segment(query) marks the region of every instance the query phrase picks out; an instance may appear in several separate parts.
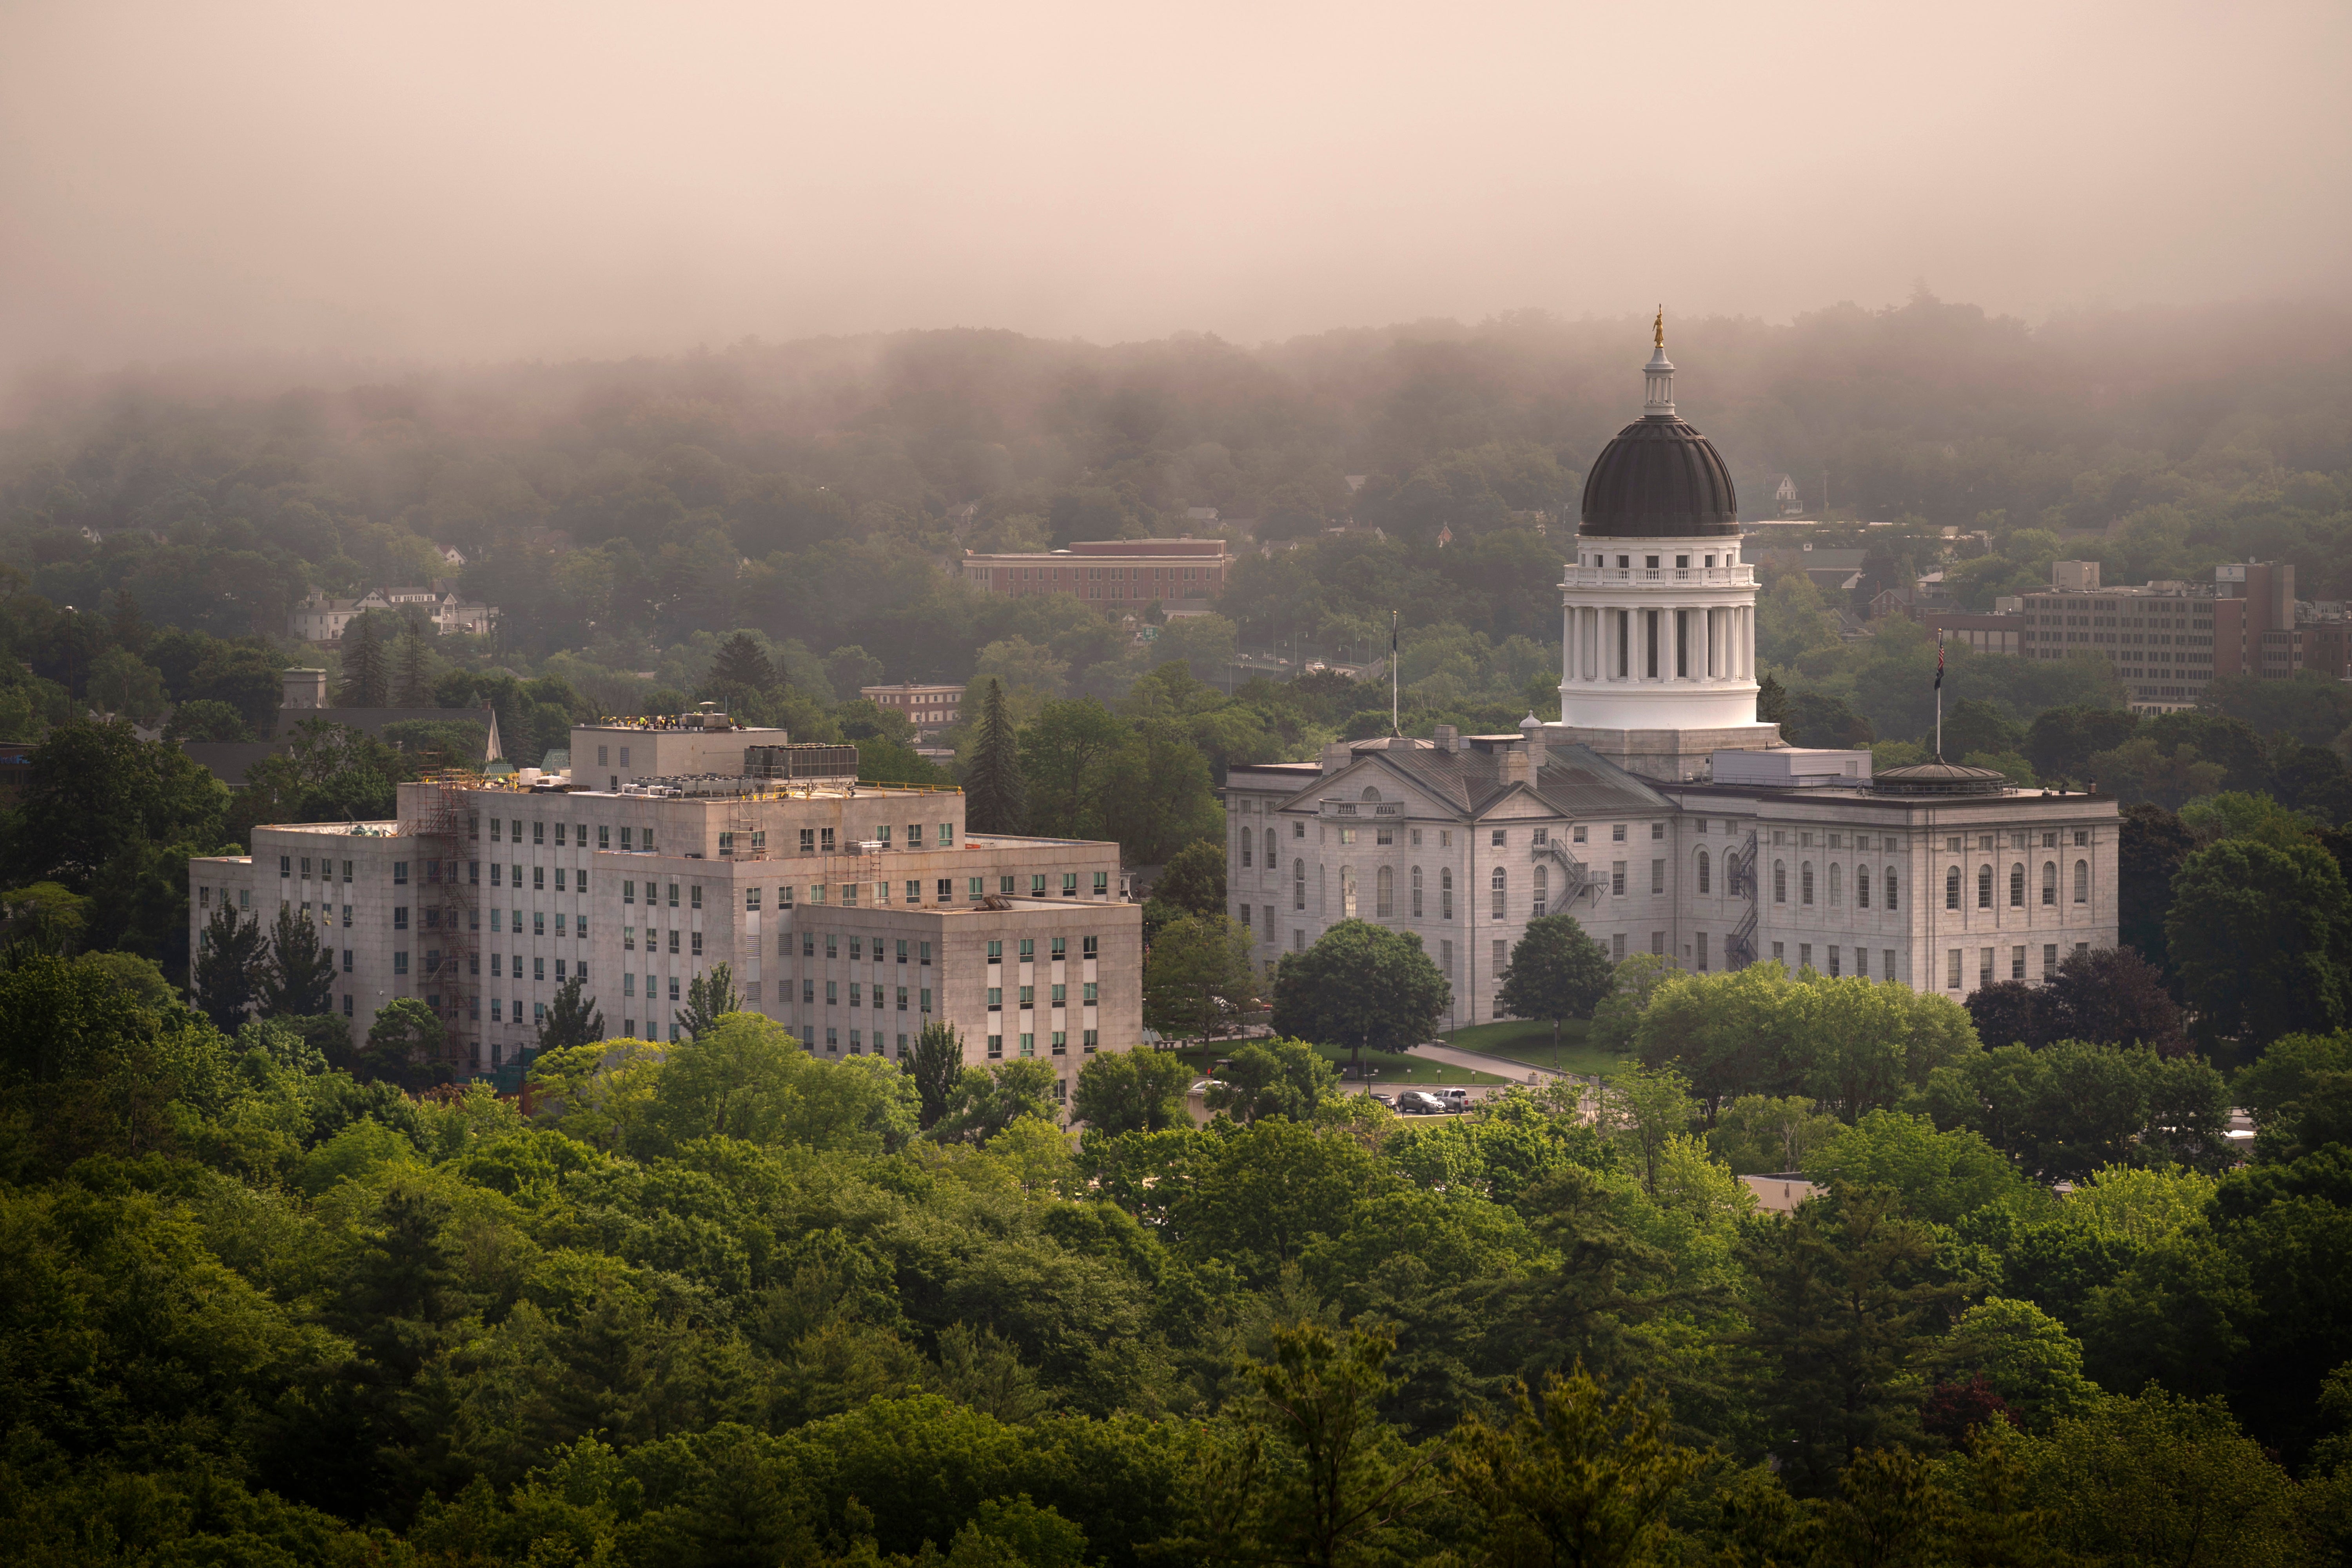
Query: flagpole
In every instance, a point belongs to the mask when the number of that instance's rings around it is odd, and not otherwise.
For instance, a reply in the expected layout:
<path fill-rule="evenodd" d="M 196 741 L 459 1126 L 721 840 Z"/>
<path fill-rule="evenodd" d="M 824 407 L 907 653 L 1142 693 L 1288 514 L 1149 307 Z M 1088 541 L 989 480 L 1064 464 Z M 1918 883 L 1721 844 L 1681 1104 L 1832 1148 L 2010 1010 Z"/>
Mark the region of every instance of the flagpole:
<path fill-rule="evenodd" d="M 1935 754 L 1937 763 L 1942 763 L 1941 743 L 1941 690 L 1944 676 L 1945 659 L 1943 629 L 1939 627 L 1937 634 L 1938 661 L 1934 685 L 1936 710 Z"/>
<path fill-rule="evenodd" d="M 1399 721 L 1398 631 L 1398 612 L 1391 610 L 1391 637 L 1390 658 L 1391 679 L 1391 736 L 1401 735 Z"/>

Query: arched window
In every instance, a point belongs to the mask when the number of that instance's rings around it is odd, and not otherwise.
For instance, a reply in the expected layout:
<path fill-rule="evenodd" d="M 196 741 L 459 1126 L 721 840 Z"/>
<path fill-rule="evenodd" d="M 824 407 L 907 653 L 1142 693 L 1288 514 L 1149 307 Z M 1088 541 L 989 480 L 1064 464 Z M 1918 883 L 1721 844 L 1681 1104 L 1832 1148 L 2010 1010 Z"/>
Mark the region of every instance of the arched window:
<path fill-rule="evenodd" d="M 2058 871 L 2054 862 L 2044 862 L 2042 877 L 2042 903 L 2045 906 L 2054 907 L 2057 903 L 2058 883 Z"/>
<path fill-rule="evenodd" d="M 1270 870 L 1278 869 L 1276 830 L 1270 827 L 1264 830 L 1264 847 L 1265 867 Z"/>
<path fill-rule="evenodd" d="M 1870 909 L 1872 900 L 1872 876 L 1866 867 L 1858 867 L 1855 879 L 1856 906 L 1861 909 Z"/>
<path fill-rule="evenodd" d="M 1801 864 L 1801 904 L 1811 907 L 1815 901 L 1815 884 L 1813 865 L 1809 861 Z"/>
<path fill-rule="evenodd" d="M 1992 909 L 1992 897 L 1993 877 L 1992 868 L 1989 864 L 1979 868 L 1977 879 L 1977 908 L 1983 910 Z"/>
<path fill-rule="evenodd" d="M 1343 866 L 1340 869 L 1340 900 L 1342 920 L 1352 920 L 1358 917 L 1358 889 L 1356 871 L 1352 866 Z"/>
<path fill-rule="evenodd" d="M 1785 904 L 1787 900 L 1787 878 L 1785 861 L 1775 860 L 1773 870 L 1773 901 L 1777 904 Z"/>
<path fill-rule="evenodd" d="M 1948 870 L 1946 889 L 1947 910 L 1958 910 L 1961 907 L 1961 872 L 1959 867 L 1954 866 Z"/>
<path fill-rule="evenodd" d="M 1375 915 L 1386 919 L 1393 916 L 1393 869 L 1384 866 L 1378 868 L 1376 875 Z"/>
<path fill-rule="evenodd" d="M 1303 859 L 1294 860 L 1294 909 L 1302 911 L 1306 909 L 1306 878 Z"/>
<path fill-rule="evenodd" d="M 1422 918 L 1423 911 L 1423 872 L 1417 865 L 1411 869 L 1411 913 L 1413 919 Z"/>
<path fill-rule="evenodd" d="M 1702 848 L 1697 855 L 1697 889 L 1702 895 L 1711 892 L 1711 872 L 1709 853 Z"/>
<path fill-rule="evenodd" d="M 1240 864 L 1243 868 L 1250 868 L 1253 865 L 1255 840 L 1255 833 L 1245 826 L 1240 832 Z"/>
<path fill-rule="evenodd" d="M 1492 895 L 1492 918 L 1502 919 L 1506 917 L 1507 882 L 1507 873 L 1504 868 L 1496 867 L 1491 871 L 1490 885 Z"/>
<path fill-rule="evenodd" d="M 2009 897 L 2009 907 L 2021 909 L 2025 907 L 2025 868 L 2021 863 L 2015 863 L 2012 867 L 2010 878 Z"/>
<path fill-rule="evenodd" d="M 1454 873 L 1450 868 L 1441 869 L 1440 885 L 1441 920 L 1451 921 L 1454 917 Z"/>
<path fill-rule="evenodd" d="M 1380 792 L 1374 787 L 1367 785 L 1360 792 L 1360 799 L 1368 802 L 1379 802 L 1381 798 Z"/>
<path fill-rule="evenodd" d="M 1532 870 L 1531 900 L 1531 917 L 1541 917 L 1547 913 L 1548 887 L 1548 868 L 1538 864 Z"/>
<path fill-rule="evenodd" d="M 2090 882 L 2088 861 L 2077 859 L 2074 871 L 2074 903 L 2088 904 Z"/>
<path fill-rule="evenodd" d="M 1828 867 L 1829 901 L 1831 907 L 1843 907 L 1843 873 L 1841 866 L 1833 863 Z"/>
<path fill-rule="evenodd" d="M 1895 868 L 1890 866 L 1885 872 L 1885 909 L 1889 911 L 1898 910 L 1897 875 Z"/>

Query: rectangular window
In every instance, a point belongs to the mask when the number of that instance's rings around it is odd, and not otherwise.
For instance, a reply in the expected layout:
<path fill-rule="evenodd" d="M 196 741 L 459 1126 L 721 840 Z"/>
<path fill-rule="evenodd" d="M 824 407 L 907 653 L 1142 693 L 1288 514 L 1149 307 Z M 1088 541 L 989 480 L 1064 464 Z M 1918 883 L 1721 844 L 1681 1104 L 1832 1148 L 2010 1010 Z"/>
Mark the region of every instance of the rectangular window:
<path fill-rule="evenodd" d="M 998 1034 L 992 1034 L 985 1037 L 986 1042 L 986 1056 L 991 1058 L 1001 1058 L 1003 1054 L 1003 1037 Z"/>
<path fill-rule="evenodd" d="M 1652 865 L 1652 893 L 1656 896 L 1665 892 L 1665 860 L 1662 858 L 1654 858 Z"/>
<path fill-rule="evenodd" d="M 1612 962 L 1622 963 L 1626 955 L 1626 940 L 1623 932 L 1612 934 Z"/>
<path fill-rule="evenodd" d="M 534 820 L 531 825 L 533 846 L 543 845 L 545 841 L 544 822 L 540 820 Z"/>
<path fill-rule="evenodd" d="M 409 930 L 409 906 L 396 906 L 394 910 L 394 930 L 398 931 Z"/>
<path fill-rule="evenodd" d="M 832 854 L 835 849 L 835 829 L 832 827 L 825 827 L 820 830 L 820 846 L 822 853 Z"/>
<path fill-rule="evenodd" d="M 1098 1030 L 1089 1028 L 1082 1031 L 1082 1052 L 1092 1053 L 1098 1049 Z"/>
<path fill-rule="evenodd" d="M 936 842 L 940 847 L 952 847 L 954 844 L 955 825 L 950 822 L 941 822 L 937 825 Z"/>
<path fill-rule="evenodd" d="M 1889 983 L 1896 979 L 1896 960 L 1895 950 L 1882 950 L 1883 968 L 1882 978 Z"/>
<path fill-rule="evenodd" d="M 1958 990 L 1962 986 L 1962 950 L 1953 949 L 1948 951 L 1947 981 L 1948 989 Z"/>
<path fill-rule="evenodd" d="M 1828 973 L 1832 977 L 1838 977 L 1841 973 L 1841 949 L 1836 945 L 1830 945 L 1827 949 Z"/>
<path fill-rule="evenodd" d="M 409 952 L 405 950 L 396 950 L 394 954 L 394 966 L 393 973 L 397 976 L 405 976 L 409 972 Z"/>
<path fill-rule="evenodd" d="M 532 888 L 534 891 L 545 890 L 545 868 L 535 866 L 531 868 Z"/>
<path fill-rule="evenodd" d="M 2026 979 L 2026 948 L 2021 945 L 2012 946 L 2011 956 L 2011 979 L 2021 981 Z"/>
<path fill-rule="evenodd" d="M 407 885 L 409 880 L 409 861 L 394 861 L 393 868 L 393 881 L 395 886 Z"/>
<path fill-rule="evenodd" d="M 799 829 L 799 838 L 800 853 L 810 854 L 816 852 L 815 830 L 812 828 Z"/>
<path fill-rule="evenodd" d="M 1081 1000 L 1083 1005 L 1096 1005 L 1098 1001 L 1098 982 L 1084 982 L 1081 986 Z"/>
<path fill-rule="evenodd" d="M 1621 896 L 1624 895 L 1626 890 L 1626 861 L 1612 861 L 1611 878 L 1611 890 L 1612 895 Z"/>

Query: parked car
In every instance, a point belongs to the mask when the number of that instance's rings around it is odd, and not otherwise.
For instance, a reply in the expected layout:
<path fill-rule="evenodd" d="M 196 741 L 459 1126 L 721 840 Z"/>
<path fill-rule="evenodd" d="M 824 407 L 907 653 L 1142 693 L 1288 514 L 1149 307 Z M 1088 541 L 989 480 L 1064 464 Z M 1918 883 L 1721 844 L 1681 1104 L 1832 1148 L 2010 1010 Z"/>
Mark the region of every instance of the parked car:
<path fill-rule="evenodd" d="M 1454 1087 L 1434 1090 L 1440 1099 L 1445 1101 L 1448 1109 L 1454 1111 L 1463 1111 L 1467 1110 L 1470 1099 L 1468 1089 L 1462 1088 Z"/>
<path fill-rule="evenodd" d="M 1396 1104 L 1396 1098 L 1391 1094 L 1375 1090 L 1370 1092 L 1370 1099 L 1381 1104 L 1394 1110 Z"/>
<path fill-rule="evenodd" d="M 1400 1114 L 1444 1114 L 1450 1108 L 1448 1103 L 1438 1095 L 1423 1090 L 1406 1090 L 1398 1095 L 1396 1108 Z"/>

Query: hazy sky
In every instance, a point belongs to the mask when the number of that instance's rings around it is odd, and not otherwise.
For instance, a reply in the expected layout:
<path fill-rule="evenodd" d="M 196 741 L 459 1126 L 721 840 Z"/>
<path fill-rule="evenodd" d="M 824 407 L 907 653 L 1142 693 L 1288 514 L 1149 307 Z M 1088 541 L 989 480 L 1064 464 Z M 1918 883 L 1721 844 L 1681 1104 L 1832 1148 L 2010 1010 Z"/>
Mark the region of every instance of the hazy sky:
<path fill-rule="evenodd" d="M 1334 327 L 1519 309 L 1787 315 L 1843 299 L 1887 303 L 1924 278 L 1939 295 L 2032 317 L 2079 305 L 2346 294 L 2352 208 L 2352 8 L 2342 5 L 887 5 L 110 4 L 0 0 L 0 365 L 285 352 L 473 359 L 617 353 L 912 326 L 991 326 L 1106 341 L 1197 329 L 1247 342 Z"/>

